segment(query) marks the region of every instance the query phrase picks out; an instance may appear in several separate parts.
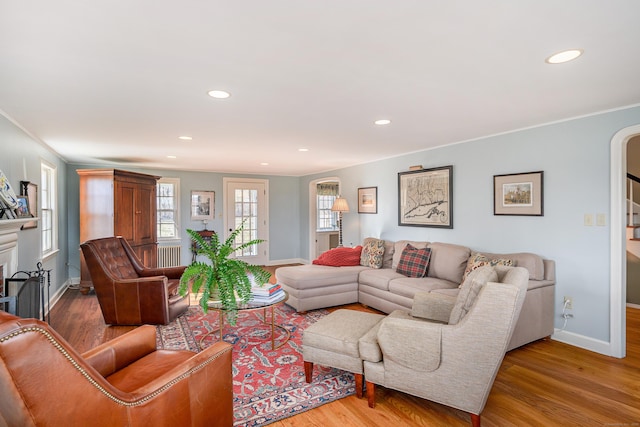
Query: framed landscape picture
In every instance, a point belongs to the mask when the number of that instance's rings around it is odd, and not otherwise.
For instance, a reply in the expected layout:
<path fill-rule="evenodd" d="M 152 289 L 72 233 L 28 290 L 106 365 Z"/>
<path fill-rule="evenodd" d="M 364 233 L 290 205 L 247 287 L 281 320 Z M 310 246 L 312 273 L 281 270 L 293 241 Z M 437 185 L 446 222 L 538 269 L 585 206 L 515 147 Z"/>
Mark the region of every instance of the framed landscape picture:
<path fill-rule="evenodd" d="M 429 169 L 424 169 L 398 173 L 398 225 L 446 228 L 453 228 L 453 213 L 452 209 L 453 191 L 452 180 L 453 166 L 447 166 Z"/>
<path fill-rule="evenodd" d="M 511 215 L 534 216 L 543 216 L 543 171 L 502 175 L 494 175 L 494 215 Z"/>
<path fill-rule="evenodd" d="M 358 213 L 377 214 L 377 187 L 366 187 L 364 188 L 358 188 Z"/>

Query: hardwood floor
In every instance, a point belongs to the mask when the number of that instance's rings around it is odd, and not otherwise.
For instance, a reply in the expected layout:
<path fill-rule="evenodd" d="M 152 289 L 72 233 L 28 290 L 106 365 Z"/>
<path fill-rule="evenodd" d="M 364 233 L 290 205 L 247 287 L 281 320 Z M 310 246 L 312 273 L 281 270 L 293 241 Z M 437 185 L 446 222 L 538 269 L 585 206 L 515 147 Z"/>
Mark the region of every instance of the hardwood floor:
<path fill-rule="evenodd" d="M 640 425 L 640 310 L 627 308 L 627 358 L 619 359 L 605 356 L 548 339 L 535 342 L 507 353 L 496 379 L 482 415 L 482 426 L 627 426 Z M 376 386 L 376 408 L 370 409 L 365 398 L 361 399 L 351 396 L 272 424 L 276 427 L 311 426 L 325 427 L 366 426 L 470 426 L 469 414 L 392 390 Z M 77 290 L 67 290 L 51 311 L 51 325 L 79 351 L 83 352 L 135 328 L 105 326 L 94 292 L 84 296 Z M 345 308 L 374 311 L 357 303 Z"/>

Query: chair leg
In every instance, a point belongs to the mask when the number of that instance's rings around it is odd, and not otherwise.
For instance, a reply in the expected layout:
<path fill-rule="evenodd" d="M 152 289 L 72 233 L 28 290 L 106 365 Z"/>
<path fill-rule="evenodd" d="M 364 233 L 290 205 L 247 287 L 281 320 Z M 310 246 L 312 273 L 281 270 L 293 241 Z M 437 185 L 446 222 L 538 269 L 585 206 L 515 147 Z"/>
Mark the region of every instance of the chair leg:
<path fill-rule="evenodd" d="M 362 398 L 363 396 L 363 374 L 354 374 L 355 380 L 356 394 L 357 398 Z"/>
<path fill-rule="evenodd" d="M 481 427 L 481 422 L 480 415 L 478 414 L 469 414 L 471 415 L 471 419 L 472 427 Z"/>
<path fill-rule="evenodd" d="M 312 381 L 313 368 L 313 364 L 312 362 L 304 361 L 304 363 L 305 379 L 307 383 L 311 383 Z"/>
<path fill-rule="evenodd" d="M 375 384 L 371 382 L 367 381 L 366 382 L 366 391 L 367 395 L 368 405 L 371 409 L 375 407 Z"/>

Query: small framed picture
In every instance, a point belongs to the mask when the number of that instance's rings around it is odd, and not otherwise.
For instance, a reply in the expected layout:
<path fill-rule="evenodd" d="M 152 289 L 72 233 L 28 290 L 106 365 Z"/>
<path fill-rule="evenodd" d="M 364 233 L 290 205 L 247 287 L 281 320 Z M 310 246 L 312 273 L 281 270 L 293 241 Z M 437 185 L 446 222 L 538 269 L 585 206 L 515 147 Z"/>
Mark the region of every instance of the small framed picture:
<path fill-rule="evenodd" d="M 362 188 L 358 188 L 358 213 L 373 214 L 377 214 L 377 187 L 366 187 Z"/>
<path fill-rule="evenodd" d="M 21 181 L 21 194 L 27 196 L 28 200 L 29 211 L 31 215 L 31 217 L 36 218 L 38 217 L 37 208 L 38 210 L 37 184 L 32 183 L 28 181 Z M 26 223 L 22 225 L 21 229 L 28 229 L 37 228 L 38 220 L 34 220 Z"/>
<path fill-rule="evenodd" d="M 543 171 L 537 171 L 535 172 L 501 175 L 494 175 L 494 215 L 543 216 Z"/>
<path fill-rule="evenodd" d="M 16 216 L 19 218 L 31 218 L 32 216 L 29 210 L 29 204 L 28 197 L 25 195 L 21 195 L 16 197 L 18 204 L 18 205 L 15 209 Z"/>
<path fill-rule="evenodd" d="M 213 220 L 215 213 L 215 192 L 211 191 L 191 191 L 191 220 Z"/>

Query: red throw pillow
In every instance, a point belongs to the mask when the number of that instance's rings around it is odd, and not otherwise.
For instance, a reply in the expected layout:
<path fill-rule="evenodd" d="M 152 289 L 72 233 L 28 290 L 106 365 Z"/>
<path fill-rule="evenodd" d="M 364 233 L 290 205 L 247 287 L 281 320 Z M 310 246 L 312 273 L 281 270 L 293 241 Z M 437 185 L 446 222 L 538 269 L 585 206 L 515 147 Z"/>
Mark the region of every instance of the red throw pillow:
<path fill-rule="evenodd" d="M 359 266 L 362 246 L 357 246 L 353 248 L 341 247 L 332 249 L 321 254 L 318 258 L 313 261 L 313 264 L 339 267 L 340 266 Z"/>

